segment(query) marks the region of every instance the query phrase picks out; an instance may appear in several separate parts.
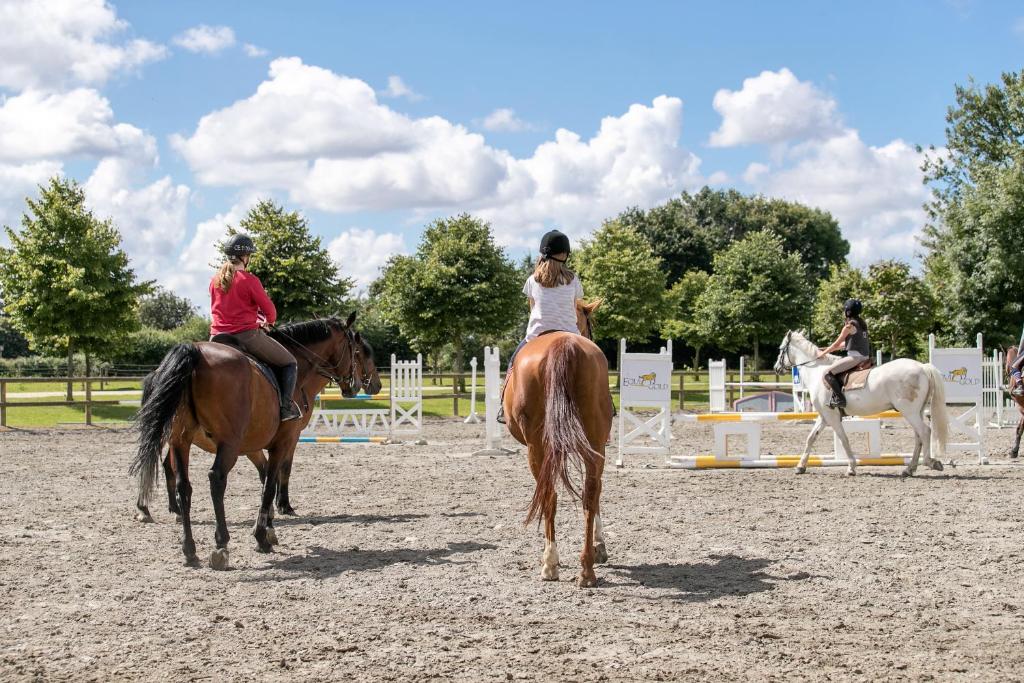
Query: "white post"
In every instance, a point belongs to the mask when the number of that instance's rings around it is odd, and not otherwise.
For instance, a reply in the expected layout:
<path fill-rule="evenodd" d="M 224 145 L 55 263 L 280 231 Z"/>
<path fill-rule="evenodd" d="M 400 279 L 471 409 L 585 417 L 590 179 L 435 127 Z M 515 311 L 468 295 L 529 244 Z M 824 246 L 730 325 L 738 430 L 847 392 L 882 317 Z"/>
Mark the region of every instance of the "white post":
<path fill-rule="evenodd" d="M 745 356 L 741 355 L 739 361 L 739 398 L 741 401 L 744 397 L 744 386 L 745 364 Z"/>
<path fill-rule="evenodd" d="M 485 395 L 485 445 L 483 449 L 474 452 L 473 455 L 507 455 L 517 452 L 511 449 L 501 447 L 503 429 L 496 419 L 501 398 L 500 356 L 498 347 L 485 347 L 484 353 Z"/>
<path fill-rule="evenodd" d="M 880 367 L 883 363 L 882 362 L 882 353 L 880 349 L 876 349 L 876 358 L 875 365 Z"/>
<path fill-rule="evenodd" d="M 476 397 L 477 393 L 477 358 L 473 357 L 470 362 L 471 370 L 471 411 L 463 423 L 470 424 L 475 424 L 480 422 L 476 407 L 477 405 Z"/>

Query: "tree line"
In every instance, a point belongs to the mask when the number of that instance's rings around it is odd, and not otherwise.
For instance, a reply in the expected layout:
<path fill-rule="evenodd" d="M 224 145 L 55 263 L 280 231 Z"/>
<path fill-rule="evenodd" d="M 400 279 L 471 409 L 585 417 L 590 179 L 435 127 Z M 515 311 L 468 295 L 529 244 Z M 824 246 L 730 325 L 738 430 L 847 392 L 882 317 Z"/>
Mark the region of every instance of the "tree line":
<path fill-rule="evenodd" d="M 923 171 L 932 189 L 922 243 L 923 271 L 919 274 L 907 263 L 886 259 L 859 270 L 848 263 L 849 245 L 830 213 L 789 201 L 708 188 L 683 194 L 649 210 L 630 208 L 609 219 L 575 249 L 569 265 L 579 274 L 588 297 L 605 300 L 595 319 L 595 337 L 612 359 L 621 336 L 640 348 L 674 338 L 681 357 L 698 367 L 709 353 L 752 353 L 757 366 L 788 329 L 805 328 L 823 345 L 840 330 L 844 299 L 861 298 L 875 346 L 889 356 L 922 356 L 930 331 L 949 344 L 968 344 L 980 330 L 991 344 L 1016 343 L 1021 324 L 1021 269 L 1015 268 L 1024 224 L 1024 72 L 1004 74 L 999 84 L 957 86 L 947 117 L 946 149 L 930 151 Z M 489 224 L 467 213 L 441 218 L 427 224 L 414 254 L 392 256 L 364 295 L 358 296 L 302 215 L 270 200 L 261 200 L 234 226 L 225 226 L 225 237 L 239 230 L 253 236 L 259 250 L 250 265 L 278 307 L 281 321 L 309 319 L 359 309 L 362 330 L 384 365 L 391 354 L 424 353 L 436 366 L 459 369 L 486 344 L 500 345 L 506 356 L 524 334 L 528 311 L 521 287 L 533 268 L 533 258 L 514 260 L 496 244 Z M 71 179 L 55 177 L 28 201 L 20 230 L 6 229 L 11 246 L 0 249 L 0 341 L 4 356 L 46 353 L 124 362 L 155 364 L 175 342 L 207 338 L 209 324 L 190 301 L 135 277 L 113 222 L 89 212 L 81 187 Z"/>

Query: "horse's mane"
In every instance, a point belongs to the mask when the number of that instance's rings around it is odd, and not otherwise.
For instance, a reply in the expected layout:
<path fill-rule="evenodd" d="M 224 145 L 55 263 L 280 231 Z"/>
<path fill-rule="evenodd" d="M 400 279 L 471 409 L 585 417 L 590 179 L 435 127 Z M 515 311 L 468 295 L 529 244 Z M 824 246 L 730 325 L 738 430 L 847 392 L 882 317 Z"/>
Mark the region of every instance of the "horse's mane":
<path fill-rule="evenodd" d="M 331 336 L 333 330 L 339 330 L 344 329 L 344 323 L 335 318 L 327 318 L 301 322 L 291 323 L 277 328 L 269 332 L 269 336 L 285 346 L 295 346 L 299 344 L 315 343 L 326 340 Z"/>
<path fill-rule="evenodd" d="M 819 352 L 819 348 L 805 337 L 801 331 L 793 331 L 790 333 L 790 343 L 799 348 L 812 357 L 816 357 Z M 839 360 L 839 356 L 832 354 L 826 354 L 822 360 L 832 363 Z"/>

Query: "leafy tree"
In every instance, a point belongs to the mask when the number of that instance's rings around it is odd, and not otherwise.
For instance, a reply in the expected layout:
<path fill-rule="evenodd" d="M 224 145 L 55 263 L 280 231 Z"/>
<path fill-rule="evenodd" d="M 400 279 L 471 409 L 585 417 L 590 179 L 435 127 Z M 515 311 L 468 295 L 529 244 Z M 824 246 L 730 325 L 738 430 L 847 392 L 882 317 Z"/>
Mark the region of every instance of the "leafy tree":
<path fill-rule="evenodd" d="M 837 222 L 828 212 L 784 200 L 744 195 L 734 190 L 715 190 L 705 187 L 695 194 L 686 193 L 646 212 L 632 207 L 619 215 L 618 220 L 637 229 L 646 236 L 659 256 L 670 282 L 675 282 L 690 270 L 711 271 L 714 255 L 726 249 L 734 242 L 753 232 L 767 230 L 781 237 L 785 250 L 798 253 L 813 280 L 827 277 L 830 265 L 842 263 L 849 251 L 849 244 L 842 236 Z"/>
<path fill-rule="evenodd" d="M 296 211 L 289 212 L 271 200 L 260 200 L 240 222 L 238 230 L 229 230 L 229 234 L 244 232 L 252 237 L 258 249 L 250 261 L 249 270 L 259 278 L 275 305 L 280 320 L 289 321 L 323 317 L 338 313 L 350 306 L 349 293 L 354 285 L 353 280 L 340 276 L 338 267 L 322 244 L 321 238 L 311 234 L 306 219 Z"/>
<path fill-rule="evenodd" d="M 925 280 L 930 285 L 944 313 L 940 328 L 949 343 L 971 343 L 979 330 L 994 344 L 1017 343 L 1024 311 L 1020 294 L 1024 287 L 1024 270 L 1020 266 L 1021 245 L 1024 241 L 1024 72 L 1002 74 L 1001 82 L 980 87 L 973 81 L 955 88 L 955 104 L 947 110 L 946 150 L 932 153 L 924 166 L 926 180 L 932 184 L 932 201 L 926 206 L 930 218 L 922 242 L 926 249 Z"/>
<path fill-rule="evenodd" d="M 150 327 L 163 330 L 169 330 L 179 327 L 197 314 L 194 306 L 187 298 L 179 297 L 172 292 L 157 286 L 154 291 L 140 300 L 139 307 L 139 315 L 141 323 L 144 327 Z"/>
<path fill-rule="evenodd" d="M 85 351 L 87 362 L 91 354 L 102 353 L 138 328 L 137 299 L 151 290 L 150 283 L 136 283 L 126 255 L 120 248 L 120 236 L 109 220 L 100 221 L 86 208 L 83 190 L 72 180 L 55 177 L 41 190 L 39 200 L 27 199 L 28 211 L 23 215 L 21 232 L 6 228 L 12 247 L 0 250 L 0 282 L 5 298 L 5 309 L 17 329 L 27 336 L 32 346 L 67 351 L 70 372 L 72 355 L 75 350 Z"/>
<path fill-rule="evenodd" d="M 864 275 L 861 271 L 846 264 L 831 267 L 829 277 L 819 282 L 813 308 L 811 323 L 813 336 L 821 345 L 826 345 L 832 341 L 842 327 L 844 320 L 843 306 L 846 300 L 853 298 L 864 300 L 867 296 L 867 285 Z"/>
<path fill-rule="evenodd" d="M 700 353 L 702 348 L 714 341 L 711 335 L 711 329 L 699 313 L 697 303 L 701 295 L 707 288 L 710 276 L 701 270 L 694 270 L 687 273 L 669 289 L 665 292 L 666 308 L 666 317 L 662 324 L 660 334 L 665 339 L 677 339 L 694 348 L 695 352 L 693 364 L 694 369 L 700 368 Z"/>
<path fill-rule="evenodd" d="M 917 357 L 927 348 L 924 342 L 933 325 L 935 313 L 935 303 L 932 295 L 922 278 L 910 274 L 910 265 L 898 261 L 889 260 L 877 262 L 869 267 L 864 302 L 864 313 L 873 343 L 895 357 Z"/>
<path fill-rule="evenodd" d="M 812 287 L 807 276 L 805 267 L 796 253 L 786 253 L 781 238 L 767 231 L 760 231 L 743 238 L 715 257 L 714 270 L 707 287 L 698 300 L 698 315 L 707 322 L 710 334 L 719 347 L 734 350 L 744 347 L 754 349 L 754 369 L 759 368 L 761 343 L 767 340 L 772 343 L 781 338 L 788 329 L 799 327 L 809 319 Z"/>
<path fill-rule="evenodd" d="M 587 298 L 600 298 L 605 301 L 595 314 L 595 334 L 597 338 L 617 340 L 623 337 L 637 343 L 648 339 L 657 329 L 663 314 L 665 279 L 660 260 L 645 237 L 635 229 L 617 221 L 608 221 L 573 254 L 571 263 L 578 270 Z"/>
<path fill-rule="evenodd" d="M 515 266 L 494 243 L 490 225 L 465 213 L 455 217 L 436 220 L 427 227 L 416 255 L 392 257 L 370 292 L 377 298 L 385 320 L 398 326 L 402 334 L 416 348 L 424 352 L 435 352 L 447 343 L 452 345 L 454 371 L 462 372 L 464 347 L 471 336 L 496 338 L 508 332 L 518 321 L 513 311 L 522 306 L 521 286 Z"/>
<path fill-rule="evenodd" d="M 27 339 L 13 325 L 8 318 L 0 313 L 0 357 L 7 358 L 17 358 L 29 355 L 30 348 Z M 0 303 L 0 312 L 4 308 Z"/>

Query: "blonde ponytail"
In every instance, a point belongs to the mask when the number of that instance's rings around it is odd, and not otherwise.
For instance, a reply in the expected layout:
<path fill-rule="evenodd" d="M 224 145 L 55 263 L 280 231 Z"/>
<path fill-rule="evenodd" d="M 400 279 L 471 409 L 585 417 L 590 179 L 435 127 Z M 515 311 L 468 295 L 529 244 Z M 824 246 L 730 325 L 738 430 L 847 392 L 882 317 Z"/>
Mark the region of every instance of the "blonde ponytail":
<path fill-rule="evenodd" d="M 216 276 L 217 287 L 223 292 L 227 293 L 231 286 L 234 277 L 237 271 L 245 269 L 241 259 L 234 257 L 229 257 L 220 268 Z"/>
<path fill-rule="evenodd" d="M 575 276 L 574 274 L 565 264 L 553 259 L 544 259 L 542 256 L 537 262 L 534 273 L 535 280 L 543 287 L 548 288 L 570 284 Z"/>

